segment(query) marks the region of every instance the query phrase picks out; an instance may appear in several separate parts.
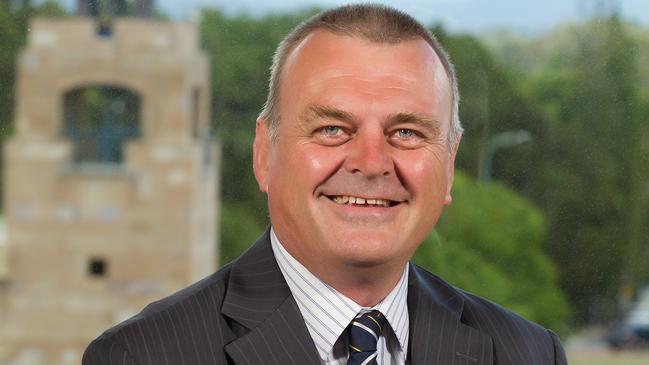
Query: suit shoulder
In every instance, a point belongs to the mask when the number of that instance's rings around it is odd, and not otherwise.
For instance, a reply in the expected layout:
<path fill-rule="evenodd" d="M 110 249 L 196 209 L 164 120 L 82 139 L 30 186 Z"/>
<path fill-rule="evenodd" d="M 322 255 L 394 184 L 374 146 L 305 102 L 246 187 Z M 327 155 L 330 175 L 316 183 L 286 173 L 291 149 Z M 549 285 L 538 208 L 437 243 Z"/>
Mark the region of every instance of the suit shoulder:
<path fill-rule="evenodd" d="M 525 318 L 509 309 L 488 299 L 461 289 L 457 289 L 464 298 L 464 311 L 463 319 L 478 324 L 482 324 L 485 322 L 493 322 L 493 326 L 497 327 L 507 325 L 515 324 L 535 333 L 540 333 L 548 331 L 538 324 Z"/>
<path fill-rule="evenodd" d="M 209 305 L 211 309 L 218 309 L 223 298 L 230 272 L 230 266 L 228 265 L 214 273 L 166 297 L 148 304 L 141 312 L 115 327 L 115 329 L 127 326 L 135 322 L 148 319 L 150 317 L 164 317 L 167 312 L 177 310 L 182 307 L 193 310 L 200 310 L 201 304 Z"/>
<path fill-rule="evenodd" d="M 83 355 L 82 361 L 82 365 L 109 365 L 118 363 L 124 365 L 135 365 L 137 364 L 128 352 L 122 345 L 111 339 L 107 338 L 99 338 L 90 343 Z"/>
<path fill-rule="evenodd" d="M 564 351 L 558 338 L 553 332 L 537 324 L 490 300 L 458 288 L 454 287 L 437 276 L 420 267 L 414 266 L 415 277 L 424 282 L 428 291 L 434 293 L 435 300 L 450 311 L 459 314 L 461 323 L 480 331 L 491 337 L 497 364 L 566 364 Z"/>
<path fill-rule="evenodd" d="M 129 359 L 138 364 L 178 363 L 192 359 L 189 363 L 221 363 L 219 354 L 215 353 L 211 346 L 199 345 L 209 341 L 213 344 L 224 343 L 231 332 L 226 330 L 227 324 L 221 315 L 220 310 L 229 277 L 230 269 L 229 264 L 211 275 L 167 297 L 149 304 L 138 314 L 106 331 L 89 345 L 84 354 L 84 365 L 97 364 L 112 364 L 112 362 L 100 362 L 96 359 L 111 357 Z"/>
<path fill-rule="evenodd" d="M 529 363 L 540 364 L 565 364 L 565 354 L 559 339 L 553 332 L 534 322 L 529 320 L 506 308 L 494 302 L 480 296 L 458 289 L 464 298 L 464 308 L 462 318 L 463 322 L 478 329 L 491 336 L 494 342 L 494 352 L 505 363 L 518 363 L 519 359 L 529 359 Z"/>

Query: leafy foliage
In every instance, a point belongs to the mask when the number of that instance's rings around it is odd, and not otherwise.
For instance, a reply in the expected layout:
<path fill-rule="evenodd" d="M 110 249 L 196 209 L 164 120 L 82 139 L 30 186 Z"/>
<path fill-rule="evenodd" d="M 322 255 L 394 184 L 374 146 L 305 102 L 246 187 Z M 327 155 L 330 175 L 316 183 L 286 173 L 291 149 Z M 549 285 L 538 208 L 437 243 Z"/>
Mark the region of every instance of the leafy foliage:
<path fill-rule="evenodd" d="M 562 329 L 569 313 L 567 303 L 557 285 L 557 269 L 544 253 L 543 244 L 546 233 L 545 221 L 540 211 L 529 202 L 501 184 L 491 183 L 477 183 L 463 173 L 457 173 L 453 191 L 454 202 L 445 210 L 434 235 L 425 241 L 415 255 L 415 262 L 429 269 L 457 286 L 495 301 L 530 319 L 537 321 L 555 329 Z"/>
<path fill-rule="evenodd" d="M 646 90 L 640 80 L 646 80 L 649 74 L 639 61 L 649 48 L 642 48 L 644 38 L 634 38 L 628 25 L 613 12 L 598 16 L 583 24 L 563 27 L 539 39 L 498 48 L 498 41 L 490 41 L 502 61 L 515 70 L 533 70 L 521 77 L 520 87 L 541 113 L 542 133 L 536 134 L 528 163 L 535 168 L 529 170 L 529 180 L 518 188 L 539 205 L 548 218 L 550 230 L 546 248 L 559 265 L 561 282 L 576 310 L 575 322 L 604 322 L 615 315 L 615 295 L 622 286 L 639 287 L 649 282 L 647 259 L 649 244 L 647 232 L 649 211 L 649 155 L 646 142 L 649 132 L 646 116 L 641 110 L 648 100 Z M 514 173 L 517 156 L 503 155 L 496 164 L 500 178 Z"/>

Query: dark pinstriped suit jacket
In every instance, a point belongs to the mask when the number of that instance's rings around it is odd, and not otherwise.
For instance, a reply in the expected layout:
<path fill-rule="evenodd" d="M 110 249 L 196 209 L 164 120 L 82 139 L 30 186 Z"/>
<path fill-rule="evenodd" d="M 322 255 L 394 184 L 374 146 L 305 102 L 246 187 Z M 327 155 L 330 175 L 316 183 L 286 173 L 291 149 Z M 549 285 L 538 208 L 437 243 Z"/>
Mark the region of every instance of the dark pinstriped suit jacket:
<path fill-rule="evenodd" d="M 139 314 L 107 331 L 89 345 L 83 357 L 83 365 L 121 364 L 128 365 L 195 364 L 320 364 L 319 356 L 295 302 L 274 258 L 268 230 L 255 245 L 234 262 L 199 282 L 171 296 L 149 305 Z M 410 364 L 468 365 L 503 364 L 517 365 L 566 364 L 565 354 L 557 337 L 551 332 L 489 301 L 454 288 L 435 276 L 411 264 L 409 276 L 408 304 L 410 316 L 410 347 L 408 354 Z"/>

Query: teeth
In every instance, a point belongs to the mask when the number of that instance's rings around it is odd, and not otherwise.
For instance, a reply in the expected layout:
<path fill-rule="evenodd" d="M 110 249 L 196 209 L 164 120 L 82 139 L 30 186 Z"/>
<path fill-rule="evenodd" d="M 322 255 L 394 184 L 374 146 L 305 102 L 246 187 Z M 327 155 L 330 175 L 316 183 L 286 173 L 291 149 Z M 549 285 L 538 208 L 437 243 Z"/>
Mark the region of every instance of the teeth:
<path fill-rule="evenodd" d="M 368 205 L 377 205 L 387 207 L 391 206 L 388 200 L 378 199 L 367 199 L 358 197 L 348 196 L 334 196 L 333 201 L 339 204 L 345 204 Z"/>

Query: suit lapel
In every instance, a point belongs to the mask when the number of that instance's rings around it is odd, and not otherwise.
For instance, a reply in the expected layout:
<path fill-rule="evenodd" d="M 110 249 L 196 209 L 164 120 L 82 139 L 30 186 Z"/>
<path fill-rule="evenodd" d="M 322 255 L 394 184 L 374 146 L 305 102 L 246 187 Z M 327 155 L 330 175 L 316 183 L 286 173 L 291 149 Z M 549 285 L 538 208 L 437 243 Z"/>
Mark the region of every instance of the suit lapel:
<path fill-rule="evenodd" d="M 291 296 L 286 301 L 263 322 L 247 334 L 226 345 L 225 350 L 236 364 L 321 364 L 313 343 L 295 302 Z"/>
<path fill-rule="evenodd" d="M 268 228 L 264 235 L 245 253 L 232 266 L 227 290 L 221 310 L 223 314 L 247 329 L 245 333 L 225 346 L 225 351 L 236 364 L 320 364 L 319 356 L 294 299 L 275 260 L 270 243 L 270 232 Z"/>
<path fill-rule="evenodd" d="M 409 279 L 408 303 L 410 319 L 409 363 L 413 365 L 447 364 L 464 365 L 482 365 L 493 364 L 493 347 L 491 337 L 461 322 L 461 316 L 464 302 L 461 294 L 437 277 L 411 265 Z"/>

